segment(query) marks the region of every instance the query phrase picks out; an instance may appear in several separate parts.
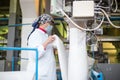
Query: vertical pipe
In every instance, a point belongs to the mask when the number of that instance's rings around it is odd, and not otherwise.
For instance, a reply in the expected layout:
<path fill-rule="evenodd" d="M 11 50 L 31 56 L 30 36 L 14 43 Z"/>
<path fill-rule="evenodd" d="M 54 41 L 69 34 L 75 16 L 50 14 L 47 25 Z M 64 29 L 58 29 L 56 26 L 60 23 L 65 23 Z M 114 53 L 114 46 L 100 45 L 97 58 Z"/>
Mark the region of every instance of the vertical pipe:
<path fill-rule="evenodd" d="M 38 50 L 36 48 L 36 70 L 35 68 L 36 72 L 36 80 L 38 80 Z"/>
<path fill-rule="evenodd" d="M 10 0 L 10 9 L 9 13 L 10 15 L 8 24 L 16 24 L 16 20 L 17 6 L 17 2 L 19 1 L 15 0 Z M 13 27 L 9 27 L 8 29 L 8 33 L 7 37 L 8 35 L 8 41 L 7 39 L 8 43 L 7 41 L 7 46 L 15 46 L 15 30 L 16 30 L 15 26 L 11 26 Z M 14 55 L 14 51 L 7 51 L 7 56 L 6 57 L 7 61 L 10 61 L 11 63 L 12 58 Z M 5 67 L 5 69 L 6 71 L 11 70 L 11 66 L 10 68 L 7 64 Z"/>
<path fill-rule="evenodd" d="M 88 70 L 87 57 L 86 42 L 86 32 L 84 31 L 82 31 L 76 28 L 70 28 L 70 45 L 69 56 L 68 71 L 68 80 L 88 80 Z"/>
<path fill-rule="evenodd" d="M 12 71 L 14 71 L 14 57 L 12 57 Z"/>

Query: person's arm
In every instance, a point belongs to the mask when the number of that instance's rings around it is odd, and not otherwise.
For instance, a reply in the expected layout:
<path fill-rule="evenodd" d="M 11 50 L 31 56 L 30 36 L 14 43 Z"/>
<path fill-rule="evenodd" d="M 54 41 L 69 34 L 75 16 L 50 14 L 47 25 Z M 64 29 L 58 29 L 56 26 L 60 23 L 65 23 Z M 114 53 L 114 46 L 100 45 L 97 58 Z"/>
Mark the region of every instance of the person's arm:
<path fill-rule="evenodd" d="M 55 37 L 53 36 L 49 36 L 47 40 L 42 44 L 45 50 L 48 44 L 53 42 L 55 39 Z"/>
<path fill-rule="evenodd" d="M 29 37 L 28 46 L 30 48 L 37 48 L 38 50 L 38 58 L 42 57 L 44 55 L 45 51 L 44 46 L 42 44 L 42 40 L 41 42 L 42 38 L 40 36 L 39 39 L 37 35 L 31 35 L 30 39 Z M 35 51 L 30 51 L 29 54 L 28 54 L 30 59 L 35 60 L 36 56 L 36 55 Z"/>
<path fill-rule="evenodd" d="M 52 43 L 55 39 L 55 37 L 53 36 L 49 36 L 47 40 L 42 44 L 41 44 L 37 47 L 39 52 L 39 58 L 38 56 L 39 60 L 42 56 L 44 56 L 46 49 L 46 48 L 48 45 L 48 44 Z"/>
<path fill-rule="evenodd" d="M 54 36 L 49 36 L 47 40 L 43 43 L 42 42 L 42 37 L 40 36 L 38 36 L 38 34 L 34 32 L 29 39 L 28 43 L 30 48 L 37 48 L 39 53 L 38 56 L 38 58 L 40 58 L 45 54 L 45 50 L 48 44 L 54 41 Z M 34 51 L 31 51 L 29 54 L 29 58 L 33 59 L 34 61 L 36 57 L 36 56 Z"/>

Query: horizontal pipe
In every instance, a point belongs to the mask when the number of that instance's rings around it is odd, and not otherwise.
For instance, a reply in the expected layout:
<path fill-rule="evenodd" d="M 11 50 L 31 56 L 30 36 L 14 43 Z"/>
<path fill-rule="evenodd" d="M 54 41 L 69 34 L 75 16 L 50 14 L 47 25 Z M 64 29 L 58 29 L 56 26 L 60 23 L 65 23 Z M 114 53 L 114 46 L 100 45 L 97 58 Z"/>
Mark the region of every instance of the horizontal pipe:
<path fill-rule="evenodd" d="M 34 48 L 26 48 L 14 47 L 0 47 L 0 50 L 29 50 L 36 51 L 38 49 Z"/>
<path fill-rule="evenodd" d="M 57 20 L 64 21 L 64 18 L 60 17 L 62 18 L 54 18 L 54 20 Z"/>
<path fill-rule="evenodd" d="M 119 21 L 120 19 L 120 17 L 109 17 L 111 21 Z M 107 20 L 106 17 L 105 20 Z"/>
<path fill-rule="evenodd" d="M 9 20 L 9 18 L 0 18 L 0 21 L 4 21 Z M 54 20 L 59 20 L 64 21 L 64 18 L 60 17 L 62 18 L 54 18 Z M 20 19 L 21 19 L 21 18 L 20 17 Z"/>
<path fill-rule="evenodd" d="M 115 20 L 120 20 L 120 17 L 110 17 L 109 16 L 110 20 L 115 21 L 113 20 L 117 21 Z M 0 21 L 4 21 L 9 20 L 9 18 L 0 18 Z M 64 21 L 64 18 L 54 18 L 54 20 L 59 20 Z M 105 20 L 107 20 L 106 17 Z M 21 19 L 21 18 L 20 17 L 20 19 Z"/>
<path fill-rule="evenodd" d="M 2 26 L 0 26 L 1 27 L 6 27 L 4 26 L 12 27 L 16 27 L 26 25 L 32 25 L 32 23 L 28 23 L 24 24 L 13 24 Z M 54 25 L 59 25 L 59 23 L 54 23 Z"/>
<path fill-rule="evenodd" d="M 1 27 L 6 27 L 4 26 L 12 27 L 16 27 L 26 25 L 32 25 L 32 23 L 28 23 L 24 24 L 13 24 L 2 26 L 0 26 Z M 120 17 L 110 17 L 110 20 L 113 21 L 119 21 L 120 19 Z M 61 18 L 54 18 L 54 20 L 59 20 L 63 21 L 65 19 Z M 0 22 L 2 20 L 8 20 L 10 18 L 0 18 Z M 55 25 L 59 25 L 59 23 L 55 23 Z M 104 20 L 106 21 L 108 19 L 105 18 Z"/>
<path fill-rule="evenodd" d="M 26 60 L 30 60 L 28 58 L 24 58 L 14 57 L 14 59 L 19 59 Z"/>
<path fill-rule="evenodd" d="M 1 26 L 0 27 L 6 27 L 4 26 L 12 27 L 16 27 L 24 25 L 31 25 L 33 23 L 28 23 L 24 24 L 13 24 L 9 25 Z"/>
<path fill-rule="evenodd" d="M 6 21 L 10 18 L 0 18 L 0 21 Z"/>

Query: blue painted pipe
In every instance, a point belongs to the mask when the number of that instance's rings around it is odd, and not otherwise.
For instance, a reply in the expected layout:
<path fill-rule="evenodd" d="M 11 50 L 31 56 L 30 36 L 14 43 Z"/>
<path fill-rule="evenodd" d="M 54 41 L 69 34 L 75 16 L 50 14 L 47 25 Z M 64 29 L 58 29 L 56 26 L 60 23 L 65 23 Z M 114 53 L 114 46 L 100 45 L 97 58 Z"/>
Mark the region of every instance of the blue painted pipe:
<path fill-rule="evenodd" d="M 62 18 L 58 17 L 60 18 L 54 18 L 54 20 L 57 20 L 64 21 L 64 18 L 60 17 Z"/>
<path fill-rule="evenodd" d="M 12 57 L 12 71 L 14 71 L 14 57 Z"/>
<path fill-rule="evenodd" d="M 103 76 L 102 72 L 98 72 L 93 70 L 91 72 L 91 76 L 93 79 L 94 80 L 104 80 L 103 77 Z"/>
<path fill-rule="evenodd" d="M 0 21 L 6 21 L 10 18 L 0 18 Z"/>
<path fill-rule="evenodd" d="M 31 25 L 33 23 L 28 23 L 24 24 L 13 24 L 9 25 L 1 26 L 0 27 L 5 27 L 6 26 L 10 27 L 14 27 L 26 25 Z M 110 20 L 113 21 L 120 21 L 120 17 L 110 17 Z M 54 18 L 55 20 L 59 20 L 63 21 L 65 19 L 61 18 Z M 8 20 L 8 18 L 0 18 L 0 20 Z M 55 23 L 55 25 L 60 25 L 57 23 Z M 104 20 L 106 21 L 108 19 L 105 18 Z"/>
<path fill-rule="evenodd" d="M 14 24 L 8 25 L 8 27 L 12 27 L 17 26 L 15 27 L 20 26 L 27 25 L 31 25 L 31 23 L 27 23 L 25 24 Z"/>
<path fill-rule="evenodd" d="M 110 17 L 110 20 L 113 21 L 119 21 L 120 19 L 120 17 Z M 106 18 L 103 20 L 108 20 Z"/>
<path fill-rule="evenodd" d="M 120 20 L 120 17 L 110 17 L 110 20 Z M 0 18 L 0 21 L 4 21 L 9 20 L 9 18 Z M 54 18 L 54 20 L 59 20 L 64 21 L 64 18 L 60 17 L 62 18 Z"/>
<path fill-rule="evenodd" d="M 35 71 L 36 69 L 36 74 L 35 79 L 38 80 L 38 49 L 36 48 L 26 48 L 14 47 L 0 47 L 0 50 L 29 50 L 37 52 L 36 53 L 36 68 Z"/>
<path fill-rule="evenodd" d="M 28 23 L 24 24 L 13 24 L 9 25 L 1 26 L 0 27 L 6 27 L 4 26 L 12 27 L 16 27 L 26 25 L 31 25 L 33 23 Z"/>
<path fill-rule="evenodd" d="M 28 58 L 22 58 L 16 57 L 12 57 L 12 71 L 14 71 L 14 67 L 15 59 L 18 59 L 29 60 Z"/>
<path fill-rule="evenodd" d="M 0 21 L 5 21 L 9 20 L 9 18 L 0 18 Z M 54 18 L 54 20 L 59 20 L 64 21 L 64 18 L 60 17 L 62 18 L 58 17 L 60 18 Z M 21 18 L 20 17 L 20 19 L 21 19 Z"/>

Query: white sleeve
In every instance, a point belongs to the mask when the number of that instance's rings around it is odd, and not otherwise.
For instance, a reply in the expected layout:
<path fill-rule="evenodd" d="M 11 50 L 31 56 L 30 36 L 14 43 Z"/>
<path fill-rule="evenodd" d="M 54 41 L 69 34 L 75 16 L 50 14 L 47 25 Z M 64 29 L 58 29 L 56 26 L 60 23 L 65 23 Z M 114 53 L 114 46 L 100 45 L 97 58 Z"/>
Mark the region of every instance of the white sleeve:
<path fill-rule="evenodd" d="M 38 56 L 39 60 L 45 53 L 45 50 L 43 46 L 44 45 L 40 45 L 36 48 L 38 48 L 38 52 L 39 52 Z"/>
<path fill-rule="evenodd" d="M 37 48 L 38 50 L 38 56 L 39 60 L 45 53 L 45 50 L 42 44 L 42 35 L 40 36 L 39 37 L 37 33 L 33 33 L 30 37 L 28 43 L 28 47 L 31 48 Z M 30 51 L 28 55 L 29 55 L 29 58 L 35 60 L 36 56 L 35 50 L 34 52 L 32 51 Z"/>

